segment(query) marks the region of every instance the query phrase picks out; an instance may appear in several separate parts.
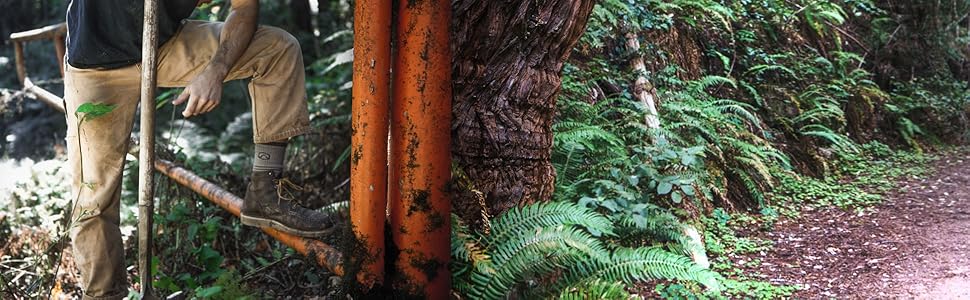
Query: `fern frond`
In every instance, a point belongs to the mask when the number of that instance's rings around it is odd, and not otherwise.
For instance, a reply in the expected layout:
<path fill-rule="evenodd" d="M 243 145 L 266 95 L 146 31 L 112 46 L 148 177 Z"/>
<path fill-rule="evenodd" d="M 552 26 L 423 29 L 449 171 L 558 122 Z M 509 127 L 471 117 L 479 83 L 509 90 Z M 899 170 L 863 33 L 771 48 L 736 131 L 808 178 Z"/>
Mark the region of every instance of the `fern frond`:
<path fill-rule="evenodd" d="M 553 226 L 566 225 L 576 225 L 584 227 L 592 233 L 609 235 L 613 235 L 613 224 L 605 217 L 589 209 L 573 203 L 563 202 L 543 202 L 520 207 L 512 208 L 494 220 L 492 224 L 492 233 L 485 240 L 485 250 L 490 252 L 498 244 L 524 232 L 533 232 L 537 229 Z"/>
<path fill-rule="evenodd" d="M 688 83 L 689 89 L 696 91 L 702 91 L 710 87 L 717 85 L 728 85 L 734 88 L 737 88 L 736 81 L 733 79 L 727 77 L 712 75 L 708 75 L 696 80 Z"/>
<path fill-rule="evenodd" d="M 561 300 L 586 300 L 597 299 L 620 300 L 633 299 L 633 296 L 625 290 L 625 285 L 617 281 L 612 282 L 600 280 L 595 280 L 578 285 L 566 288 L 557 296 Z"/>
<path fill-rule="evenodd" d="M 614 134 L 596 125 L 586 124 L 579 122 L 560 122 L 552 126 L 554 134 L 554 144 L 559 145 L 573 143 L 582 145 L 588 149 L 608 148 L 609 151 L 619 154 L 624 154 L 623 141 Z"/>
<path fill-rule="evenodd" d="M 745 73 L 746 74 L 760 75 L 766 72 L 773 71 L 777 71 L 788 75 L 794 78 L 799 78 L 795 72 L 795 71 L 783 65 L 777 64 L 772 65 L 766 64 L 757 65 L 752 67 L 748 69 Z"/>
<path fill-rule="evenodd" d="M 462 276 L 467 273 L 473 268 L 478 268 L 490 265 L 490 258 L 481 247 L 477 240 L 470 232 L 467 226 L 461 221 L 457 215 L 452 214 L 451 219 L 452 224 L 451 241 L 451 270 L 454 276 Z"/>
<path fill-rule="evenodd" d="M 569 267 L 567 275 L 560 283 L 565 286 L 571 286 L 596 280 L 619 281 L 629 284 L 647 280 L 658 279 L 684 280 L 697 282 L 713 290 L 719 290 L 718 274 L 710 270 L 700 267 L 684 256 L 671 253 L 658 248 L 620 248 L 615 250 L 610 260 L 605 263 L 593 260 L 581 262 Z"/>
<path fill-rule="evenodd" d="M 835 132 L 831 129 L 818 124 L 810 124 L 800 128 L 798 133 L 804 136 L 810 136 L 822 139 L 843 150 L 854 152 L 860 151 L 853 141 L 846 136 Z"/>
<path fill-rule="evenodd" d="M 477 299 L 500 299 L 505 297 L 514 284 L 518 283 L 526 274 L 537 273 L 549 273 L 554 269 L 584 261 L 596 261 L 606 264 L 609 260 L 608 252 L 600 242 L 587 233 L 571 226 L 544 227 L 533 231 L 522 231 L 506 240 L 498 241 L 492 256 L 493 270 L 477 269 L 471 274 L 471 279 L 476 285 L 476 289 L 470 294 Z M 499 228 L 498 224 L 493 224 L 493 229 Z"/>

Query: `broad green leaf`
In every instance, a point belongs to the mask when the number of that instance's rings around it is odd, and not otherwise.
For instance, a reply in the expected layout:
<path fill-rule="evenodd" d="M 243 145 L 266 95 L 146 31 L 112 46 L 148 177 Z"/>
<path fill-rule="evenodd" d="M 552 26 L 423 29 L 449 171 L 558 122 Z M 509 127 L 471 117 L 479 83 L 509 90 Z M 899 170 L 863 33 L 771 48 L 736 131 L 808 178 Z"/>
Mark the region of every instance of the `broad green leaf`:
<path fill-rule="evenodd" d="M 664 181 L 659 183 L 657 189 L 657 193 L 660 195 L 665 195 L 671 192 L 673 185 L 671 182 Z"/>
<path fill-rule="evenodd" d="M 222 292 L 223 288 L 222 286 L 214 286 L 207 288 L 198 290 L 196 293 L 197 298 L 198 297 L 205 298 L 214 296 Z"/>
<path fill-rule="evenodd" d="M 694 196 L 695 194 L 695 190 L 693 186 L 688 184 L 689 185 L 683 185 L 680 187 L 681 189 L 686 195 L 690 196 Z"/>
<path fill-rule="evenodd" d="M 95 119 L 107 114 L 113 111 L 116 106 L 112 104 L 96 103 L 82 103 L 76 110 L 75 115 L 80 117 L 80 114 L 84 114 L 82 121 L 87 120 Z"/>

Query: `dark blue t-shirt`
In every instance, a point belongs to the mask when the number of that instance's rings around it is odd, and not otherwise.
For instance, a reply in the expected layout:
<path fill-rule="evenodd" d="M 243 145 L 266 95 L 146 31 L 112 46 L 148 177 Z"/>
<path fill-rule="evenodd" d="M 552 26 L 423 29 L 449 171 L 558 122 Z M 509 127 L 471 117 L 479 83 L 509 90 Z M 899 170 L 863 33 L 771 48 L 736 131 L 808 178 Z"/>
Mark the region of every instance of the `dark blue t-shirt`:
<path fill-rule="evenodd" d="M 103 68 L 110 69 L 132 65 L 141 61 L 142 32 L 144 16 L 144 0 L 71 0 L 67 12 L 68 35 L 67 40 L 67 60 L 70 65 L 77 68 Z M 190 16 L 199 0 L 159 0 L 158 21 L 159 46 L 163 44 L 177 32 L 182 20 Z"/>

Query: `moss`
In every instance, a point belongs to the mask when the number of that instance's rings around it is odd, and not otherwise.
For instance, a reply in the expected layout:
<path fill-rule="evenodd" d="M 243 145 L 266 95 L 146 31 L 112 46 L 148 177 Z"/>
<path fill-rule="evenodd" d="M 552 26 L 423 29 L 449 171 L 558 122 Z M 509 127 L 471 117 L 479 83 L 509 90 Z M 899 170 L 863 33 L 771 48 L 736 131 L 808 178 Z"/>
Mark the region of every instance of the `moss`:
<path fill-rule="evenodd" d="M 436 212 L 433 212 L 428 215 L 428 223 L 425 232 L 429 233 L 441 229 L 445 222 L 445 218 L 440 214 Z"/>
<path fill-rule="evenodd" d="M 426 277 L 429 282 L 434 280 L 439 274 L 439 269 L 443 268 L 445 265 L 436 259 L 432 258 L 426 258 L 421 255 L 420 256 L 413 258 L 410 263 L 412 267 L 419 269 Z"/>
<path fill-rule="evenodd" d="M 408 209 L 407 216 L 412 216 L 414 212 L 427 212 L 431 210 L 430 197 L 430 192 L 427 190 L 416 190 L 411 193 L 411 202 Z"/>

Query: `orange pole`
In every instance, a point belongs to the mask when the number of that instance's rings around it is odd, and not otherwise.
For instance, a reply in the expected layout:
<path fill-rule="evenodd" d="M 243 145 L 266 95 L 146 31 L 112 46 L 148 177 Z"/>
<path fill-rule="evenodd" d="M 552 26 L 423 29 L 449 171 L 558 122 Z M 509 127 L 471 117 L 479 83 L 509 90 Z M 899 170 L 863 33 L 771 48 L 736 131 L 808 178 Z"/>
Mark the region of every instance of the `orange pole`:
<path fill-rule="evenodd" d="M 393 70 L 395 78 L 393 83 L 391 161 L 389 192 L 392 240 L 399 251 L 394 263 L 393 289 L 427 299 L 448 299 L 451 277 L 449 272 L 450 200 L 446 191 L 451 171 L 450 151 L 451 87 L 451 54 L 449 46 L 450 0 L 400 0 L 397 33 L 398 49 Z"/>
<path fill-rule="evenodd" d="M 387 197 L 387 165 L 388 111 L 391 52 L 390 45 L 392 4 L 390 0 L 356 0 L 355 5 L 353 82 L 351 178 L 350 185 L 351 192 L 350 209 L 351 220 L 355 237 L 366 253 L 354 253 L 354 262 L 361 265 L 361 271 L 357 276 L 358 281 L 366 290 L 383 282 L 384 270 L 384 230 L 386 219 Z"/>

